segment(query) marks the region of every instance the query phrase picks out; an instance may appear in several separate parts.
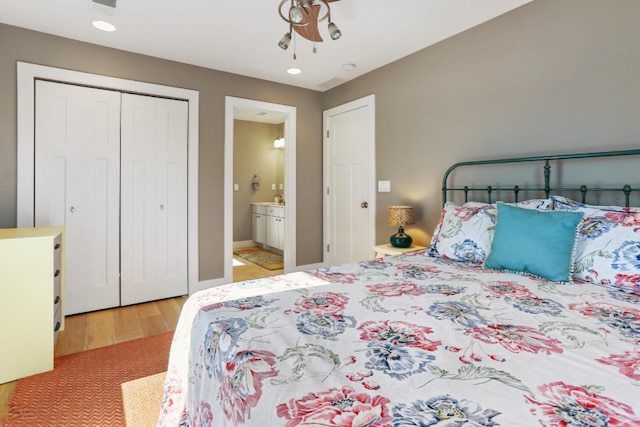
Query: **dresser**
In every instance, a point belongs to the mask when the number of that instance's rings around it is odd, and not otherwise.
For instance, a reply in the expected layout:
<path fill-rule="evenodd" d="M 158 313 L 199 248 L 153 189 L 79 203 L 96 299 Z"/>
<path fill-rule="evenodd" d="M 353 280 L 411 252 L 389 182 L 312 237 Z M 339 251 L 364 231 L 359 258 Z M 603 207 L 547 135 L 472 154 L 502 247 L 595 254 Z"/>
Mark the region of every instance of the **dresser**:
<path fill-rule="evenodd" d="M 0 323 L 2 327 L 2 351 L 0 351 L 0 384 L 53 369 L 54 347 L 59 332 L 63 326 L 64 258 L 64 229 L 60 227 L 39 227 L 35 228 L 0 229 Z"/>

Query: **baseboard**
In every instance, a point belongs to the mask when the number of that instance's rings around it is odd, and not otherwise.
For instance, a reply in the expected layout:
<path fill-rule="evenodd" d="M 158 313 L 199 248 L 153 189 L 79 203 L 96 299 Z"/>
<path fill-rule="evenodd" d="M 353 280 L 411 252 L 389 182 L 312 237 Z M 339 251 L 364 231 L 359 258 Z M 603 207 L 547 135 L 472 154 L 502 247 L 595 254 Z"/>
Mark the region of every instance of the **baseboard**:
<path fill-rule="evenodd" d="M 246 248 L 258 246 L 258 244 L 251 240 L 247 240 L 249 241 L 234 241 L 233 244 L 233 249 Z"/>

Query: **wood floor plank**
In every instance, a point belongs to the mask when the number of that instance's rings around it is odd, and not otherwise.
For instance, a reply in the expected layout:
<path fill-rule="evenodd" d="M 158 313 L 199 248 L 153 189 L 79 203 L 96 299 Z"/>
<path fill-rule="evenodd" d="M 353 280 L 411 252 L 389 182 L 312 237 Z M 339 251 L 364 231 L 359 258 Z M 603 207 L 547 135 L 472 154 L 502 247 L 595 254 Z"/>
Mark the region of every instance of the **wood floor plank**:
<path fill-rule="evenodd" d="M 13 381 L 5 384 L 0 384 L 0 422 L 9 415 L 9 402 L 12 395 L 19 381 Z"/>
<path fill-rule="evenodd" d="M 170 298 L 172 299 L 168 299 L 157 301 L 156 304 L 161 315 L 164 320 L 166 325 L 169 330 L 175 329 L 181 310 L 181 306 L 177 303 L 175 298 Z"/>
<path fill-rule="evenodd" d="M 113 310 L 105 310 L 89 313 L 87 315 L 88 324 L 87 327 L 87 343 L 86 348 L 87 350 L 101 347 L 113 344 L 115 343 L 115 335 Z"/>
<path fill-rule="evenodd" d="M 65 329 L 59 333 L 54 352 L 55 357 L 80 352 L 86 350 L 87 332 L 88 318 L 86 314 L 79 314 L 77 315 L 65 317 Z"/>
<path fill-rule="evenodd" d="M 134 306 L 137 312 L 139 318 L 150 316 L 160 315 L 160 311 L 159 311 L 155 301 L 139 304 Z"/>
<path fill-rule="evenodd" d="M 258 278 L 269 277 L 274 276 L 279 274 L 283 274 L 284 270 L 283 269 L 275 270 L 269 270 L 262 267 L 256 264 L 254 264 L 244 259 L 234 256 L 234 258 L 244 264 L 242 265 L 233 267 L 233 282 L 237 282 L 256 279 Z"/>
<path fill-rule="evenodd" d="M 160 314 L 152 316 L 148 316 L 139 318 L 140 323 L 143 334 L 146 337 L 165 332 L 170 330 L 167 326 L 162 316 Z"/>
<path fill-rule="evenodd" d="M 143 337 L 142 329 L 138 318 L 137 309 L 133 306 L 128 306 L 115 309 L 113 313 L 114 319 L 115 342 L 117 343 Z"/>

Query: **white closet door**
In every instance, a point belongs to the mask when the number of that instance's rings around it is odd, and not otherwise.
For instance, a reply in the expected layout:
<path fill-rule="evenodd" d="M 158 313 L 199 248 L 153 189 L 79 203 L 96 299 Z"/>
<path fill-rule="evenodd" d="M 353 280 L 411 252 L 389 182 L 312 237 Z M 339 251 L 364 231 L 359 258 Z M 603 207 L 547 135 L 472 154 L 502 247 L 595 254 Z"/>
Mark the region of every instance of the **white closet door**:
<path fill-rule="evenodd" d="M 371 258 L 375 239 L 375 180 L 373 172 L 375 166 L 374 155 L 375 140 L 373 134 L 373 106 L 370 99 L 364 98 L 332 109 L 325 112 L 325 137 L 326 181 L 330 190 L 326 196 L 327 222 L 327 241 L 329 245 L 329 251 L 326 259 L 329 265 L 337 265 Z"/>
<path fill-rule="evenodd" d="M 187 259 L 187 145 L 188 103 L 183 101 L 129 94 L 123 94 L 122 102 L 121 163 L 121 301 L 124 305 L 188 294 Z"/>
<path fill-rule="evenodd" d="M 119 306 L 119 181 L 120 149 L 120 92 L 41 81 L 36 82 L 35 171 L 35 226 L 66 226 L 66 268 L 65 315 Z"/>

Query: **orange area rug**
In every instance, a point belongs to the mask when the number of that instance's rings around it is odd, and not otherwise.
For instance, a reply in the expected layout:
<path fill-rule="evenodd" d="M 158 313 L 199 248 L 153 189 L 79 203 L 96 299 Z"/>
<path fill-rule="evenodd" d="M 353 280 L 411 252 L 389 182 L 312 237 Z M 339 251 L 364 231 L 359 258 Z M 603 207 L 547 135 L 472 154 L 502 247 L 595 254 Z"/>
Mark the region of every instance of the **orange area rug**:
<path fill-rule="evenodd" d="M 9 404 L 10 413 L 3 423 L 3 427 L 32 426 L 125 426 L 121 384 L 127 382 L 166 371 L 170 346 L 173 332 L 166 333 L 56 358 L 53 371 L 48 372 L 20 379 Z"/>

